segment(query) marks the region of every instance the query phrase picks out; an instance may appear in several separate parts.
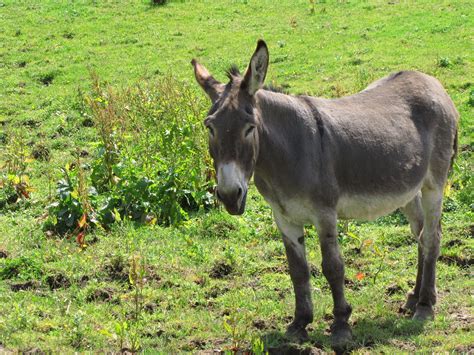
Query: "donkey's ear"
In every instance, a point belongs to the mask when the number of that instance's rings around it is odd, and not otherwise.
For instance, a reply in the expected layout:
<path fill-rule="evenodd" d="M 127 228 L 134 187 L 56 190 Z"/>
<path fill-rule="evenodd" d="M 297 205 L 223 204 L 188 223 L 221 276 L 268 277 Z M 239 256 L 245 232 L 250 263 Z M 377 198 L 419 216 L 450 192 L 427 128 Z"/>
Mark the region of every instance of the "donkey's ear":
<path fill-rule="evenodd" d="M 197 81 L 210 98 L 213 103 L 218 100 L 219 96 L 224 90 L 225 85 L 216 80 L 208 71 L 207 69 L 196 61 L 196 59 L 192 59 L 191 64 L 193 65 L 194 69 L 195 76 Z"/>
<path fill-rule="evenodd" d="M 254 95 L 257 90 L 263 85 L 266 76 L 269 60 L 269 54 L 268 49 L 266 43 L 262 40 L 258 40 L 257 47 L 252 57 L 248 68 L 246 72 L 242 83 L 240 88 L 247 90 L 250 95 Z"/>

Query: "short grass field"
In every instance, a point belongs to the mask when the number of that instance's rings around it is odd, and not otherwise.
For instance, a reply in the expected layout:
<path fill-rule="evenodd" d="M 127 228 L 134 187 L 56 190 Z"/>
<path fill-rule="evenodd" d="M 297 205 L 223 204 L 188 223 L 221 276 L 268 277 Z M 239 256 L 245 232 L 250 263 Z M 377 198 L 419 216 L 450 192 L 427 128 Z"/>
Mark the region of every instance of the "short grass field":
<path fill-rule="evenodd" d="M 190 59 L 197 58 L 220 80 L 225 81 L 225 70 L 234 63 L 244 70 L 260 37 L 269 45 L 270 61 L 267 83 L 282 87 L 290 93 L 332 97 L 354 94 L 376 79 L 401 69 L 416 69 L 439 78 L 460 112 L 458 156 L 445 193 L 442 247 L 438 265 L 438 300 L 435 321 L 420 324 L 399 310 L 408 291 L 413 287 L 416 270 L 416 243 L 403 216 L 398 212 L 371 222 L 357 221 L 341 222 L 339 239 L 346 264 L 346 293 L 354 309 L 351 319 L 355 340 L 348 351 L 356 353 L 474 352 L 474 312 L 472 272 L 474 239 L 473 163 L 474 119 L 474 5 L 472 1 L 319 1 L 287 0 L 169 1 L 164 5 L 152 5 L 150 1 L 24 1 L 0 0 L 0 352 L 71 353 L 75 351 L 169 353 L 309 353 L 330 352 L 329 329 L 332 319 L 332 298 L 322 271 L 317 235 L 313 227 L 306 228 L 315 318 L 309 327 L 310 341 L 300 345 L 289 342 L 283 335 L 293 316 L 294 298 L 283 246 L 269 208 L 252 184 L 244 216 L 230 216 L 220 207 L 197 208 L 166 224 L 147 213 L 141 221 L 122 217 L 117 209 L 111 210 L 114 223 L 102 228 L 85 219 L 73 220 L 72 230 L 59 232 L 47 222 L 60 223 L 51 205 L 60 199 L 59 180 L 78 163 L 92 166 L 102 158 L 103 121 L 96 122 L 89 97 L 97 95 L 96 77 L 117 92 L 126 93 L 117 102 L 141 120 L 136 107 L 148 107 L 146 103 L 128 104 L 127 98 L 144 98 L 134 87 L 172 81 L 181 84 L 198 108 L 189 119 L 201 123 L 209 103 L 194 81 Z M 158 126 L 149 125 L 120 147 L 124 152 L 161 133 L 167 122 Z M 79 186 L 71 196 L 81 195 L 91 170 L 78 172 Z M 194 164 L 209 165 L 208 156 L 200 153 L 192 156 Z M 88 199 L 77 197 L 79 208 L 93 210 Z M 205 132 L 199 124 L 187 135 L 201 137 Z M 159 181 L 159 174 L 151 168 L 148 177 Z M 149 156 L 167 155 L 157 147 Z M 175 102 L 186 105 L 178 89 Z"/>

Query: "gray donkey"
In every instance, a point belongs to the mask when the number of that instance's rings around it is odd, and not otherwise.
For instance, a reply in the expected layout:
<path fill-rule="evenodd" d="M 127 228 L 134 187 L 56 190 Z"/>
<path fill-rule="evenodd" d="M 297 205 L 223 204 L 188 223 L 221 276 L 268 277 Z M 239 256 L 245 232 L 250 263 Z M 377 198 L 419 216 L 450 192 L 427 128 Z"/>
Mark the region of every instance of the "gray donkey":
<path fill-rule="evenodd" d="M 235 67 L 228 71 L 229 82 L 225 85 L 213 78 L 205 68 L 193 59 L 195 78 L 213 102 L 205 122 L 209 132 L 209 148 L 217 175 L 216 195 L 230 214 L 238 215 L 244 212 L 249 180 L 253 174 L 256 187 L 270 205 L 277 225 L 282 234 L 296 299 L 294 320 L 287 328 L 287 336 L 300 341 L 308 338 L 306 327 L 313 319 L 310 279 L 304 244 L 304 224 L 315 224 L 318 233 L 322 254 L 322 271 L 330 286 L 334 303 L 331 341 L 334 349 L 343 349 L 351 342 L 352 334 L 348 322 L 352 309 L 344 296 L 344 266 L 337 240 L 337 218 L 372 219 L 400 208 L 409 221 L 412 233 L 418 238 L 418 269 L 415 287 L 409 294 L 404 308 L 414 313 L 415 320 L 425 320 L 434 317 L 433 307 L 436 301 L 435 266 L 438 257 L 441 233 L 440 221 L 444 186 L 456 152 L 458 112 L 441 84 L 434 78 L 416 71 L 401 71 L 376 81 L 361 92 L 351 96 L 335 99 L 287 95 L 262 88 L 269 63 L 269 53 L 266 43 L 260 39 L 244 76 Z"/>

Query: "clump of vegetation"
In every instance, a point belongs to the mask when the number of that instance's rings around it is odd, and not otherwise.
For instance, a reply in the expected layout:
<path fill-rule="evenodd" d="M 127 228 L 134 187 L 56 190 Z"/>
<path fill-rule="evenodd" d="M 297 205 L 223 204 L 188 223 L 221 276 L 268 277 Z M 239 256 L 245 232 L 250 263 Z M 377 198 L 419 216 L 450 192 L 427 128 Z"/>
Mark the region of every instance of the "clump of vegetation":
<path fill-rule="evenodd" d="M 0 265 L 0 280 L 4 280 L 16 278 L 24 280 L 37 279 L 41 277 L 42 273 L 41 267 L 36 260 L 23 256 L 17 258 L 12 258 L 2 259 L 2 263 Z"/>
<path fill-rule="evenodd" d="M 46 229 L 52 230 L 61 235 L 71 232 L 75 235 L 78 243 L 82 245 L 84 241 L 85 234 L 91 225 L 100 225 L 96 211 L 97 201 L 97 192 L 94 187 L 87 185 L 84 169 L 78 157 L 76 163 L 73 167 L 68 164 L 61 170 L 64 177 L 57 182 L 56 200 L 48 206 L 49 217 L 46 223 Z"/>
<path fill-rule="evenodd" d="M 100 138 L 98 145 L 98 154 L 92 164 L 91 182 L 98 190 L 107 194 L 106 201 L 101 210 L 118 211 L 120 217 L 149 223 L 175 224 L 187 218 L 189 212 L 210 207 L 212 203 L 212 174 L 210 160 L 208 156 L 202 120 L 204 104 L 190 87 L 170 77 L 166 77 L 154 83 L 142 83 L 134 87 L 123 90 L 118 90 L 101 84 L 95 78 L 93 94 L 87 98 Z M 107 223 L 112 218 L 110 213 L 105 218 Z"/>
<path fill-rule="evenodd" d="M 21 200 L 30 199 L 30 194 L 33 190 L 30 181 L 28 171 L 28 164 L 32 161 L 28 147 L 22 135 L 13 130 L 8 136 L 8 143 L 2 148 L 0 162 L 4 162 L 0 170 L 0 209 L 9 204 L 14 204 Z"/>
<path fill-rule="evenodd" d="M 470 93 L 469 94 L 468 105 L 472 107 L 474 107 L 474 89 L 471 89 Z"/>
<path fill-rule="evenodd" d="M 58 182 L 57 199 L 49 208 L 55 230 L 62 234 L 72 231 L 82 233 L 89 224 L 107 226 L 115 222 L 127 219 L 143 223 L 176 224 L 188 218 L 190 212 L 210 208 L 213 204 L 213 173 L 208 155 L 201 115 L 204 104 L 188 86 L 168 76 L 154 83 L 143 83 L 127 89 L 116 89 L 100 82 L 97 76 L 93 75 L 93 89 L 91 94 L 85 97 L 90 117 L 98 133 L 97 151 L 91 162 L 89 178 L 84 177 L 85 170 L 78 160 L 75 169 L 63 168 L 64 178 Z"/>
<path fill-rule="evenodd" d="M 438 58 L 437 63 L 438 66 L 444 68 L 446 68 L 452 66 L 452 61 L 447 57 L 440 57 L 442 58 Z"/>

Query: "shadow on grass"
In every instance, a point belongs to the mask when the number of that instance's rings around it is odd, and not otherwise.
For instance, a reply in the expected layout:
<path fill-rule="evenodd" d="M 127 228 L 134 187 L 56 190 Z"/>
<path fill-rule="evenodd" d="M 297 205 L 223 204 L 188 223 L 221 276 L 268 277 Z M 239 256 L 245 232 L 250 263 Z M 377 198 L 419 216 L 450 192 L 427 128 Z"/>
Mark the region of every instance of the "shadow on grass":
<path fill-rule="evenodd" d="M 375 319 L 369 318 L 358 319 L 354 324 L 352 328 L 353 334 L 353 342 L 348 349 L 348 352 L 359 349 L 370 350 L 378 346 L 393 343 L 393 345 L 402 351 L 408 351 L 412 350 L 412 338 L 422 333 L 424 328 L 424 323 L 394 315 Z M 265 349 L 271 354 L 315 354 L 331 350 L 328 332 L 320 329 L 309 332 L 310 339 L 309 342 L 299 345 L 291 342 L 285 337 L 284 332 L 276 331 L 271 331 L 263 335 L 262 339 L 265 345 Z M 325 328 L 329 329 L 329 325 Z"/>

